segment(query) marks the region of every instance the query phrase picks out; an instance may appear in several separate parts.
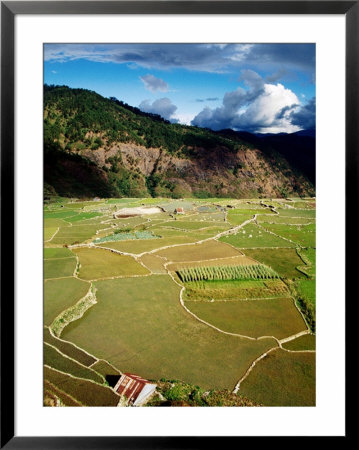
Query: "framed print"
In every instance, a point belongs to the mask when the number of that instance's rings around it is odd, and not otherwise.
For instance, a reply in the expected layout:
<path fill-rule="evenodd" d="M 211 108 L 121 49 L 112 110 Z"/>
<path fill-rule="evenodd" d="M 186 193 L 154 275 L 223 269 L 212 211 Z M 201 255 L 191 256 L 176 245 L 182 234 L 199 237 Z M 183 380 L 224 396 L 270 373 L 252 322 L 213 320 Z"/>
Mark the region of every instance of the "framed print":
<path fill-rule="evenodd" d="M 345 297 L 349 291 L 352 245 L 345 247 L 346 237 L 355 232 L 348 212 L 357 199 L 358 105 L 358 2 L 330 1 L 306 2 L 272 1 L 20 2 L 1 2 L 1 111 L 2 285 L 1 315 L 1 446 L 7 448 L 54 448 L 201 447 L 215 440 L 248 436 L 346 436 Z"/>

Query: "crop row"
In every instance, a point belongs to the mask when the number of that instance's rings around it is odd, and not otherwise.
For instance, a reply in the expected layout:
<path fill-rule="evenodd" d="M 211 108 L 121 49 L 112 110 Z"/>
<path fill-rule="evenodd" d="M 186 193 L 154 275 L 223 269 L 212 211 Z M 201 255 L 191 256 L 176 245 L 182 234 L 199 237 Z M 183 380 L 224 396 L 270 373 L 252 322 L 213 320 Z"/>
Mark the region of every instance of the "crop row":
<path fill-rule="evenodd" d="M 177 273 L 180 279 L 184 282 L 207 280 L 246 280 L 269 279 L 274 279 L 279 278 L 278 274 L 271 268 L 262 264 L 256 265 L 223 266 L 201 267 L 195 267 L 178 270 Z"/>

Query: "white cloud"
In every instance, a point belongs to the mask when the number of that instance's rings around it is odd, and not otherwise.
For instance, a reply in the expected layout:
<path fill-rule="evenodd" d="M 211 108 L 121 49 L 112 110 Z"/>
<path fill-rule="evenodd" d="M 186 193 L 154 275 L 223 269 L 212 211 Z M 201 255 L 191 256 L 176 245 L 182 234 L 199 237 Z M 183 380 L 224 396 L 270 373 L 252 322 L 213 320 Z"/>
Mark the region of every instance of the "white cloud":
<path fill-rule="evenodd" d="M 290 111 L 293 105 L 298 105 L 299 101 L 297 97 L 291 90 L 286 88 L 281 84 L 264 84 L 264 92 L 260 95 L 249 105 L 247 109 L 234 120 L 234 125 L 239 128 L 250 129 L 259 132 L 273 133 L 282 132 L 294 132 L 300 129 L 296 126 L 291 124 L 290 117 Z M 280 114 L 285 108 L 289 108 L 284 114 Z"/>
<path fill-rule="evenodd" d="M 169 85 L 162 79 L 158 78 L 151 74 L 148 74 L 144 76 L 140 76 L 141 81 L 144 83 L 146 89 L 152 92 L 160 91 L 161 92 L 167 92 L 169 89 Z"/>
<path fill-rule="evenodd" d="M 206 107 L 193 119 L 192 124 L 198 126 L 211 128 L 215 130 L 230 128 L 237 130 L 245 130 L 251 132 L 267 133 L 271 132 L 275 133 L 280 132 L 294 132 L 299 130 L 298 124 L 292 123 L 292 114 L 297 111 L 300 103 L 295 93 L 284 87 L 281 83 L 275 84 L 265 83 L 263 79 L 255 72 L 251 70 L 246 70 L 241 73 L 239 81 L 243 83 L 247 89 L 239 87 L 234 91 L 226 93 L 223 98 L 222 106 L 214 109 Z"/>
<path fill-rule="evenodd" d="M 165 97 L 166 98 L 162 98 L 155 100 L 151 105 L 150 100 L 144 100 L 140 103 L 139 107 L 142 111 L 150 113 L 158 114 L 162 117 L 168 120 L 176 121 L 174 114 L 177 110 L 177 106 L 172 103 L 170 99 Z"/>
<path fill-rule="evenodd" d="M 173 119 L 175 119 L 179 122 L 178 123 L 185 125 L 190 125 L 194 117 L 194 114 L 178 113 L 177 113 L 173 115 Z"/>

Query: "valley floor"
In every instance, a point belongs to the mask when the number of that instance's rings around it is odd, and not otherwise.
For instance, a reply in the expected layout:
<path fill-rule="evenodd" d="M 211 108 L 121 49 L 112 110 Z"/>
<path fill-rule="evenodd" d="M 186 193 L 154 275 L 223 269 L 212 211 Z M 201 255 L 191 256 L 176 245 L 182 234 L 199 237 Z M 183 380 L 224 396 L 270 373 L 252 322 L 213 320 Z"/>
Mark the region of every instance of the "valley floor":
<path fill-rule="evenodd" d="M 44 206 L 44 354 L 45 404 L 75 406 L 117 406 L 121 399 L 113 389 L 114 381 L 124 372 L 134 373 L 151 380 L 170 380 L 171 394 L 164 391 L 157 393 L 151 404 L 157 404 L 180 401 L 189 405 L 206 404 L 207 393 L 228 392 L 225 400 L 215 400 L 220 404 L 249 404 L 269 406 L 315 406 L 315 199 L 238 200 L 234 199 L 173 200 L 169 199 L 123 199 L 80 201 L 59 199 Z M 184 389 L 172 392 L 177 384 L 198 386 L 200 394 L 197 400 Z"/>

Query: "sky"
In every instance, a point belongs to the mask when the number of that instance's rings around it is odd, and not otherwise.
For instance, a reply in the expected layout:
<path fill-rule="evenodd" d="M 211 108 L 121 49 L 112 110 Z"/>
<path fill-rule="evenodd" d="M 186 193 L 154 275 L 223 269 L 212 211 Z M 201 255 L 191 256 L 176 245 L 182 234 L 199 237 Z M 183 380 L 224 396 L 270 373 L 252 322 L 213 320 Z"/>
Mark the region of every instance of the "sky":
<path fill-rule="evenodd" d="M 146 112 L 157 113 L 171 122 L 205 127 L 215 130 L 228 128 L 256 133 L 290 133 L 305 129 L 315 129 L 315 44 L 245 44 L 44 44 L 44 83 L 89 89 L 107 97 L 114 97 Z"/>

